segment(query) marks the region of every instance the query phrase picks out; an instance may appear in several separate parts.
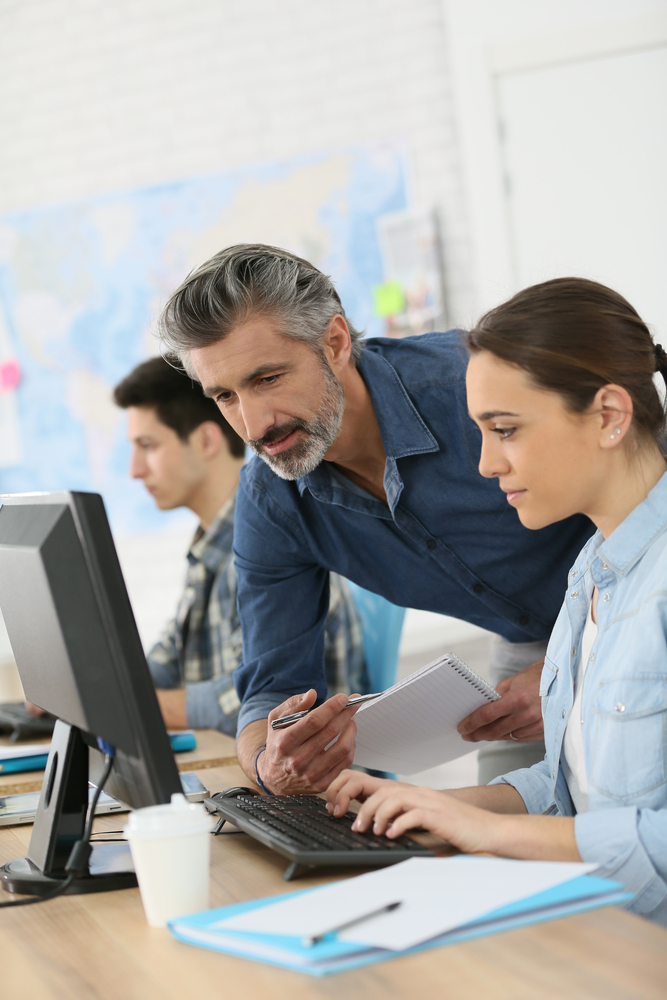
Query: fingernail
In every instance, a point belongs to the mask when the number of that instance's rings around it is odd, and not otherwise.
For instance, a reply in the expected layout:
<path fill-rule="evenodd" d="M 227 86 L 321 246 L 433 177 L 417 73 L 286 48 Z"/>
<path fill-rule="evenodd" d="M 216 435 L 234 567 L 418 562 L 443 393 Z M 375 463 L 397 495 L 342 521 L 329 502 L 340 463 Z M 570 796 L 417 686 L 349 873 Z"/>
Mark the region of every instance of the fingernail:
<path fill-rule="evenodd" d="M 328 801 L 325 805 L 326 810 L 328 813 L 332 813 L 333 809 L 332 804 Z"/>
<path fill-rule="evenodd" d="M 333 812 L 334 816 L 338 816 L 340 815 L 342 811 L 341 807 L 337 804 L 335 807 Z"/>
<path fill-rule="evenodd" d="M 352 829 L 355 830 L 359 830 L 361 825 L 359 820 L 357 818 L 352 825 Z"/>

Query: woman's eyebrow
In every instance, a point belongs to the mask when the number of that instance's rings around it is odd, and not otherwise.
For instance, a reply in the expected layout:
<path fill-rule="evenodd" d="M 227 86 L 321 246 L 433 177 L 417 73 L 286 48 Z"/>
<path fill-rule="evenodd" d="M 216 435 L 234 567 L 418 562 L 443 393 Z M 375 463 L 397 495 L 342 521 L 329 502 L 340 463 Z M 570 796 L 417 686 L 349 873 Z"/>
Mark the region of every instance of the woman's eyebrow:
<path fill-rule="evenodd" d="M 496 411 L 487 411 L 479 415 L 475 418 L 479 421 L 487 421 L 499 417 L 518 417 L 517 413 L 506 411 L 494 410 Z"/>

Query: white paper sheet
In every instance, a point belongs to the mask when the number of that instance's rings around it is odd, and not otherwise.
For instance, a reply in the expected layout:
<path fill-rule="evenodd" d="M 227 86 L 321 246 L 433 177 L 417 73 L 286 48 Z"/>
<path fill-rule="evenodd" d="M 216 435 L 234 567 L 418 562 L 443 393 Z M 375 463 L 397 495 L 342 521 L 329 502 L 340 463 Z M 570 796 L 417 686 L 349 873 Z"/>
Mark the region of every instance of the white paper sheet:
<path fill-rule="evenodd" d="M 409 948 L 508 905 L 595 870 L 596 864 L 520 861 L 459 856 L 452 858 L 417 858 L 345 881 L 219 922 L 216 927 L 266 934 L 279 934 L 303 937 L 320 934 L 392 902 L 401 900 L 401 906 L 391 912 L 374 917 L 338 935 L 341 940 L 396 950 Z"/>
<path fill-rule="evenodd" d="M 46 743 L 41 745 L 29 744 L 16 744 L 0 747 L 0 760 L 9 760 L 38 755 L 49 754 L 51 743 Z"/>

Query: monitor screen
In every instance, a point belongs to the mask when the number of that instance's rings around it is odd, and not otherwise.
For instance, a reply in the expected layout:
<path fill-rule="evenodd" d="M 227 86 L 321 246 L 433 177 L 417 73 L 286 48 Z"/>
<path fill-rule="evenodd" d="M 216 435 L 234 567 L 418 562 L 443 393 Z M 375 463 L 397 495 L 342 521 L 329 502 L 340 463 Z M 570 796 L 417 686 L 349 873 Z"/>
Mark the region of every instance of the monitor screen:
<path fill-rule="evenodd" d="M 101 771 L 102 756 L 96 748 L 99 737 L 115 749 L 114 767 L 104 789 L 134 808 L 168 802 L 172 793 L 182 790 L 173 754 L 164 725 L 119 564 L 101 496 L 87 493 L 62 492 L 2 496 L 0 512 L 0 606 L 27 699 L 77 731 L 90 750 L 92 778 Z"/>

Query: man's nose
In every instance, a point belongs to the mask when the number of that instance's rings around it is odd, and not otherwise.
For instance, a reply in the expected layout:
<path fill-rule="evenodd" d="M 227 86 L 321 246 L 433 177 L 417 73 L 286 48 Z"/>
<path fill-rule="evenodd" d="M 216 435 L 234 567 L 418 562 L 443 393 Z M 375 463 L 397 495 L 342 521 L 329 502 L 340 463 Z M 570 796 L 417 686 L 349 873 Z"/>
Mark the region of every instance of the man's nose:
<path fill-rule="evenodd" d="M 247 399 L 240 401 L 239 413 L 243 426 L 244 432 L 241 436 L 247 441 L 256 441 L 261 439 L 276 423 L 275 411 L 263 399 Z"/>
<path fill-rule="evenodd" d="M 144 457 L 136 447 L 134 447 L 131 456 L 129 472 L 132 478 L 144 478 L 146 474 L 146 463 Z"/>

